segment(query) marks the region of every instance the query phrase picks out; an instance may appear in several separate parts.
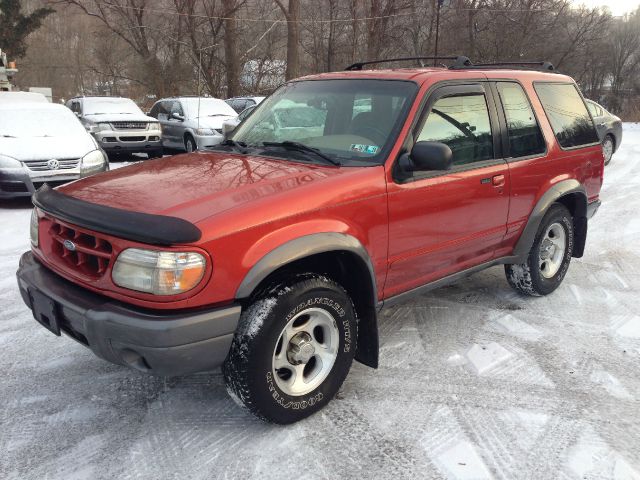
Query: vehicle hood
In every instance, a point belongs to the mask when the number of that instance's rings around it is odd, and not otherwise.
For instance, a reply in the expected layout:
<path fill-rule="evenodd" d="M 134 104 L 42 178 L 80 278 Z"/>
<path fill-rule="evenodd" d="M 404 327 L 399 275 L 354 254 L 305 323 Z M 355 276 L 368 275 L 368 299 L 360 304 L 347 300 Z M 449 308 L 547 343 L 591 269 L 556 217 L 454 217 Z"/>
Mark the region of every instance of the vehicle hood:
<path fill-rule="evenodd" d="M 200 117 L 199 122 L 200 128 L 209 128 L 220 129 L 224 121 L 236 117 L 232 116 L 228 116 L 224 115 L 225 116 L 204 117 Z M 198 118 L 193 118 L 195 119 L 190 120 L 193 128 L 198 128 Z"/>
<path fill-rule="evenodd" d="M 36 137 L 14 138 L 6 138 L 0 137 L 0 154 L 9 156 L 20 161 L 59 159 L 74 159 L 82 157 L 91 151 L 96 150 L 97 147 L 92 137 L 88 134 L 77 135 L 62 137 Z"/>
<path fill-rule="evenodd" d="M 148 116 L 141 113 L 139 114 L 111 113 L 104 114 L 88 114 L 84 115 L 85 119 L 95 123 L 102 122 L 128 121 L 133 122 L 157 122 L 157 119 Z"/>
<path fill-rule="evenodd" d="M 195 152 L 140 163 L 76 181 L 58 188 L 60 192 L 89 202 L 126 210 L 173 216 L 195 223 L 231 210 L 234 214 L 241 208 L 260 209 L 273 214 L 273 209 L 286 208 L 288 212 L 313 208 L 309 200 L 312 196 L 315 201 L 334 202 L 344 195 L 328 187 L 340 178 L 356 175 L 361 168 L 336 167 L 218 152 Z M 347 196 L 358 190 L 352 182 L 345 181 L 342 188 Z"/>

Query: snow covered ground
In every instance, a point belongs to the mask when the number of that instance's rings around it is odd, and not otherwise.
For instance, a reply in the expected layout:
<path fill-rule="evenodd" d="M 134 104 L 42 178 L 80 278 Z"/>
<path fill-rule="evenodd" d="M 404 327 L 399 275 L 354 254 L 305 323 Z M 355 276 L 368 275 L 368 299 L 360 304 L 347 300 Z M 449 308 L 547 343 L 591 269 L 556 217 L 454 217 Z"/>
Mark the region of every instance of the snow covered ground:
<path fill-rule="evenodd" d="M 57 338 L 35 323 L 19 296 L 14 275 L 20 253 L 28 248 L 29 202 L 0 203 L 0 479 L 86 479 L 349 478 L 533 479 L 640 479 L 640 186 L 640 125 L 626 125 L 623 145 L 607 169 L 601 209 L 590 225 L 586 257 L 573 261 L 563 285 L 548 298 L 521 298 L 508 287 L 501 268 L 496 267 L 382 313 L 381 322 L 381 368 L 374 371 L 356 363 L 340 394 L 322 413 L 290 427 L 269 426 L 244 413 L 227 395 L 219 373 L 169 379 L 152 377 L 104 362 L 68 338 Z"/>

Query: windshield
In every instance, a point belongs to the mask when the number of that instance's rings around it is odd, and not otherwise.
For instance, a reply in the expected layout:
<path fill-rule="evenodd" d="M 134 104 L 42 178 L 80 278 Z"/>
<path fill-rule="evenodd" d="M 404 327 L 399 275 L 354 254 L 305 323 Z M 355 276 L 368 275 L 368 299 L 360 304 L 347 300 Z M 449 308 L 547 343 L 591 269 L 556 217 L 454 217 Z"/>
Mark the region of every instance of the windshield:
<path fill-rule="evenodd" d="M 83 105 L 83 115 L 116 114 L 138 114 L 143 115 L 143 113 L 140 109 L 131 99 L 123 98 L 85 98 Z"/>
<path fill-rule="evenodd" d="M 208 98 L 201 98 L 198 106 L 198 98 L 188 98 L 190 99 L 181 100 L 186 111 L 188 118 L 204 117 L 211 116 L 235 116 L 238 114 L 227 103 L 220 99 Z M 199 116 L 198 113 L 198 109 L 199 107 Z"/>
<path fill-rule="evenodd" d="M 313 80 L 294 82 L 284 85 L 260 104 L 252 114 L 234 132 L 231 139 L 246 146 L 260 148 L 271 142 L 295 142 L 314 149 L 344 164 L 364 165 L 382 163 L 412 103 L 418 87 L 412 82 L 395 80 L 338 79 L 334 80 Z M 293 156 L 297 153 L 291 149 L 287 153 Z M 267 145 L 273 153 L 275 145 Z"/>
<path fill-rule="evenodd" d="M 80 122 L 70 110 L 64 107 L 52 109 L 48 108 L 44 109 L 34 108 L 26 108 L 24 104 L 8 109 L 3 108 L 0 112 L 0 137 L 32 138 L 39 137 L 55 137 L 85 135 L 86 131 Z"/>

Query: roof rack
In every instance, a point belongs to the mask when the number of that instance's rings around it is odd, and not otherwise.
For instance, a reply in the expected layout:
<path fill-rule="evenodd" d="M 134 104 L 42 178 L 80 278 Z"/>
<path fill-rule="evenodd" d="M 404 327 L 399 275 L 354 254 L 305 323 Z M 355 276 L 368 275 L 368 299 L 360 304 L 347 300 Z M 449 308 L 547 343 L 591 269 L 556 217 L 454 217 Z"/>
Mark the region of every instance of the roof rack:
<path fill-rule="evenodd" d="M 474 64 L 467 56 L 420 56 L 416 57 L 404 57 L 388 59 L 382 59 L 355 63 L 345 68 L 348 71 L 355 71 L 362 70 L 364 66 L 376 64 L 403 61 L 428 60 L 444 60 L 453 61 L 452 65 L 447 68 L 452 70 L 475 69 L 509 69 L 532 70 L 552 72 L 556 72 L 554 65 L 548 61 L 526 61 L 504 62 L 486 63 Z"/>
<path fill-rule="evenodd" d="M 419 56 L 417 57 L 406 57 L 387 59 L 382 59 L 355 63 L 345 68 L 346 71 L 353 71 L 362 70 L 365 65 L 369 65 L 383 63 L 402 61 L 429 60 L 453 60 L 454 62 L 452 67 L 463 68 L 472 64 L 468 57 L 462 56 Z"/>
<path fill-rule="evenodd" d="M 472 64 L 471 61 L 468 65 L 460 66 L 456 64 L 449 67 L 449 69 L 485 69 L 489 68 L 494 69 L 511 69 L 534 70 L 554 72 L 556 71 L 552 63 L 547 61 L 518 61 L 516 62 L 502 62 L 490 63 Z"/>

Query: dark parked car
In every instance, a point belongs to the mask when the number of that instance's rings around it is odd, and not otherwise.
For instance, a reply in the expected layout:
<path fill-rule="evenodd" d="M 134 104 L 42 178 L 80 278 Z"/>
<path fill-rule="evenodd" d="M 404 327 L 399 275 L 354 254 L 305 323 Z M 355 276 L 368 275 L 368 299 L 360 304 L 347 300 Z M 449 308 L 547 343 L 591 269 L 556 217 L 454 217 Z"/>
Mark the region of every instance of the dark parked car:
<path fill-rule="evenodd" d="M 591 100 L 586 100 L 587 106 L 593 117 L 594 122 L 603 147 L 603 152 L 605 156 L 605 165 L 609 164 L 613 155 L 619 147 L 622 139 L 622 122 L 620 118 L 612 114 L 599 104 Z"/>

